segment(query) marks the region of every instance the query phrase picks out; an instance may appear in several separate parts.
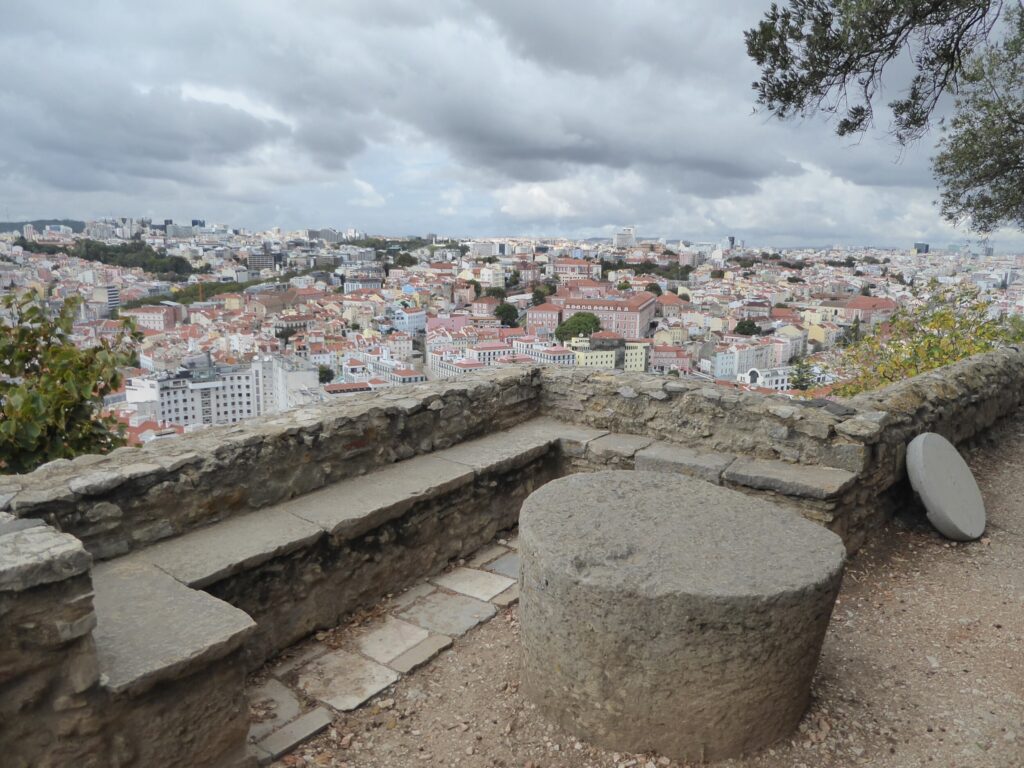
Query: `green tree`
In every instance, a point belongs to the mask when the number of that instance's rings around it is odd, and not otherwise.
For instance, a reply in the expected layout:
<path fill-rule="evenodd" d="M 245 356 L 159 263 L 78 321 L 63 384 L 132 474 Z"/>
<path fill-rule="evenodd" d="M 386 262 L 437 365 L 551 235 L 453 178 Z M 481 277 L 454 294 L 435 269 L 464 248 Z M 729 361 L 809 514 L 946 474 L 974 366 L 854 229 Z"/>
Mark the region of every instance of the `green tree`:
<path fill-rule="evenodd" d="M 920 138 L 929 129 L 933 113 L 943 94 L 959 94 L 953 117 L 945 129 L 932 165 L 940 190 L 942 213 L 952 223 L 966 222 L 977 231 L 988 232 L 1003 224 L 1024 226 L 1024 192 L 1020 180 L 1024 157 L 1024 4 L 990 0 L 789 0 L 772 6 L 758 26 L 745 32 L 748 53 L 760 68 L 760 79 L 754 83 L 757 102 L 779 119 L 819 112 L 840 116 L 835 128 L 841 136 L 865 131 L 873 122 L 875 98 L 884 90 L 901 94 L 890 102 L 892 133 L 901 145 Z M 903 88 L 883 82 L 883 75 L 896 60 L 911 62 L 913 73 Z"/>
<path fill-rule="evenodd" d="M 1000 45 L 991 46 L 967 65 L 954 116 L 944 128 L 932 166 L 941 189 L 941 210 L 946 219 L 955 223 L 966 222 L 976 231 L 988 233 L 1004 224 L 1024 228 L 1024 44 L 1024 10 L 1012 9 L 1008 18 L 1013 31 Z"/>
<path fill-rule="evenodd" d="M 91 453 L 106 453 L 124 443 L 123 428 L 114 418 L 100 414 L 103 398 L 120 387 L 122 378 L 118 368 L 131 364 L 135 344 L 141 337 L 127 320 L 115 337 L 89 349 L 79 350 L 70 339 L 79 301 L 68 300 L 55 316 L 45 311 L 34 291 L 20 297 L 6 295 L 2 301 L 4 319 L 0 327 L 0 471 L 7 473 L 26 473 L 48 461 Z"/>
<path fill-rule="evenodd" d="M 333 369 L 329 366 L 323 365 L 318 365 L 318 377 L 319 383 L 324 384 L 330 383 L 334 379 L 335 373 Z"/>
<path fill-rule="evenodd" d="M 400 252 L 394 259 L 394 266 L 401 268 L 416 266 L 419 262 L 418 259 L 407 252 Z"/>
<path fill-rule="evenodd" d="M 690 295 L 687 293 L 681 293 L 677 295 L 679 295 L 680 299 L 688 303 L 691 299 Z"/>
<path fill-rule="evenodd" d="M 512 327 L 518 326 L 519 312 L 516 307 L 508 303 L 502 302 L 494 309 L 494 314 L 505 326 Z"/>
<path fill-rule="evenodd" d="M 548 294 L 543 291 L 539 288 L 535 288 L 532 293 L 532 302 L 533 306 L 538 306 L 544 303 L 547 299 Z"/>
<path fill-rule="evenodd" d="M 797 358 L 793 361 L 793 369 L 790 375 L 790 385 L 792 389 L 805 391 L 814 387 L 816 383 L 815 373 L 813 368 L 807 359 L 801 356 Z"/>
<path fill-rule="evenodd" d="M 915 70 L 903 96 L 890 102 L 894 133 L 901 144 L 920 137 L 927 129 L 931 115 L 942 94 L 956 90 L 963 79 L 965 63 L 974 51 L 985 44 L 1005 4 L 1000 0 L 932 0 L 924 3 L 911 0 L 789 0 L 781 5 L 773 3 L 758 26 L 745 32 L 748 53 L 762 71 L 754 86 L 758 103 L 780 119 L 819 111 L 842 115 L 835 128 L 841 136 L 865 130 L 873 120 L 873 101 L 882 87 L 883 73 L 893 61 L 907 53 Z"/>
<path fill-rule="evenodd" d="M 592 313 L 584 312 L 577 312 L 557 327 L 555 331 L 555 335 L 558 340 L 563 342 L 581 335 L 585 336 L 589 336 L 601 329 L 600 321 L 598 317 Z"/>
<path fill-rule="evenodd" d="M 1019 343 L 1024 337 L 1024 326 L 993 315 L 991 303 L 982 298 L 977 288 L 970 286 L 940 286 L 934 282 L 928 286 L 928 293 L 920 296 L 921 305 L 913 309 L 900 309 L 892 316 L 886 336 L 869 335 L 851 344 L 844 352 L 837 367 L 837 373 L 846 380 L 835 390 L 838 395 L 847 396 L 884 386 L 992 349 L 1007 343 Z"/>
<path fill-rule="evenodd" d="M 507 297 L 507 293 L 505 289 L 500 287 L 490 287 L 486 289 L 485 294 L 486 296 L 498 298 L 500 300 L 504 301 Z"/>
<path fill-rule="evenodd" d="M 872 287 L 870 284 L 866 284 L 861 287 L 859 294 L 862 296 L 868 297 L 872 295 Z"/>
<path fill-rule="evenodd" d="M 289 327 L 284 327 L 279 329 L 275 332 L 275 336 L 283 341 L 283 347 L 287 349 L 290 339 L 299 331 L 295 328 Z"/>
<path fill-rule="evenodd" d="M 629 281 L 624 280 L 619 282 L 617 286 L 617 290 L 622 291 L 630 290 L 633 287 Z"/>
<path fill-rule="evenodd" d="M 468 281 L 469 285 L 473 286 L 475 294 L 475 297 L 479 298 L 483 290 L 481 285 L 478 280 L 473 279 Z"/>
<path fill-rule="evenodd" d="M 760 330 L 759 326 L 751 319 L 743 319 L 738 322 L 733 331 L 738 334 L 750 336 L 758 334 Z"/>
<path fill-rule="evenodd" d="M 661 287 L 658 283 L 652 282 L 646 285 L 644 290 L 653 294 L 659 296 L 663 295 L 663 291 Z"/>
<path fill-rule="evenodd" d="M 713 269 L 710 274 L 710 277 L 714 279 L 720 279 L 724 278 L 724 270 L 720 269 Z"/>

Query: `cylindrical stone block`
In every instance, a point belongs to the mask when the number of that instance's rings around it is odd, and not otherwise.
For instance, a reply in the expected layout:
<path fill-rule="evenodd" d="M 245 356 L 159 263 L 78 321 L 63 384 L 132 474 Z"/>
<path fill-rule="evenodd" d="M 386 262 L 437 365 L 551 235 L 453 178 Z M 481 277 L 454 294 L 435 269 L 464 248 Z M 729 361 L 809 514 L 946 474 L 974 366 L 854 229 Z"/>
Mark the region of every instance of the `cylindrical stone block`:
<path fill-rule="evenodd" d="M 808 706 L 811 681 L 840 584 L 845 553 L 841 539 L 830 531 L 772 503 L 686 476 L 655 472 L 608 471 L 565 477 L 545 485 L 526 499 L 520 515 L 521 596 L 520 611 L 524 691 L 544 715 L 576 736 L 603 747 L 628 752 L 654 751 L 675 759 L 714 760 L 738 756 L 791 734 Z"/>

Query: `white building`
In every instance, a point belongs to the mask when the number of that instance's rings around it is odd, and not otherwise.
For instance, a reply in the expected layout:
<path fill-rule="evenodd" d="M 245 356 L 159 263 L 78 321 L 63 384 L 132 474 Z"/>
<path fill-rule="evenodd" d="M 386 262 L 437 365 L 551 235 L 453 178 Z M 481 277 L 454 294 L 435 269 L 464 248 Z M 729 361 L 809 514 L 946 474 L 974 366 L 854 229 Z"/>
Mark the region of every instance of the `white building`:
<path fill-rule="evenodd" d="M 629 248 L 636 245 L 636 227 L 623 227 L 613 235 L 613 247 L 618 248 Z"/>
<path fill-rule="evenodd" d="M 249 365 L 215 365 L 207 354 L 190 360 L 174 374 L 130 378 L 126 386 L 126 402 L 134 405 L 137 413 L 159 422 L 191 426 L 229 424 L 260 415 L 284 411 L 319 399 L 319 382 L 316 368 L 308 361 L 269 356 L 255 360 Z"/>

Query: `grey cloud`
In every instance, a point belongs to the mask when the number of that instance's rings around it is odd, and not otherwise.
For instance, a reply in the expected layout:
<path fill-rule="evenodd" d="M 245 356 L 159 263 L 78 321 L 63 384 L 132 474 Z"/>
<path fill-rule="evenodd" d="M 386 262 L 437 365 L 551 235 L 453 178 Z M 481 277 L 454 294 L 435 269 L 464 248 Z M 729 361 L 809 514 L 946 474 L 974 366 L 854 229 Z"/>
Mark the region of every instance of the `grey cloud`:
<path fill-rule="evenodd" d="M 582 232 L 620 223 L 689 221 L 687 211 L 704 204 L 741 203 L 779 179 L 800 179 L 807 163 L 864 188 L 930 190 L 929 145 L 912 148 L 903 158 L 880 130 L 852 148 L 819 119 L 780 124 L 752 113 L 754 68 L 743 52 L 742 33 L 767 8 L 768 0 L 734 0 L 728 3 L 664 0 L 558 1 L 297 0 L 291 3 L 190 0 L 145 9 L 117 0 L 69 5 L 56 15 L 44 2 L 8 1 L 0 43 L 12 63 L 0 78 L 0 204 L 57 205 L 62 198 L 83 210 L 25 210 L 25 215 L 95 215 L 137 198 L 153 206 L 203 205 L 207 218 L 242 216 L 244 226 L 336 224 L 389 229 L 393 222 L 415 222 L 434 230 L 440 193 L 456 178 L 474 202 L 473 213 L 451 214 L 448 225 L 467 234 L 561 223 Z M 549 213 L 532 219 L 502 213 L 501 194 L 523 184 L 543 185 L 549 194 L 579 194 L 571 221 Z M 372 183 L 390 203 L 372 210 L 351 207 L 353 174 Z M 182 98 L 185 84 L 249 99 L 264 115 L 234 105 Z M 418 147 L 438 168 L 414 182 L 402 182 L 400 163 Z M 812 221 L 779 221 L 778 232 L 820 231 Z M 592 187 L 613 187 L 617 178 L 633 179 L 626 190 L 580 191 L 580 178 Z M 835 210 L 820 208 L 804 214 L 848 223 Z"/>

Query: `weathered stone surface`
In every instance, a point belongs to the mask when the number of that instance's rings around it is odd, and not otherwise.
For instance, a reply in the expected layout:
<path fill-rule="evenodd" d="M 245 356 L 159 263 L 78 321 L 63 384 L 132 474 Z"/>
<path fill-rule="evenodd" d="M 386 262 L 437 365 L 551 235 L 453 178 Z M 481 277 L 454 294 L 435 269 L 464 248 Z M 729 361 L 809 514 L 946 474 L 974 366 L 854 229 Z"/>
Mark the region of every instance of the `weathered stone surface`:
<path fill-rule="evenodd" d="M 719 453 L 699 453 L 686 447 L 663 442 L 656 442 L 634 454 L 635 469 L 645 471 L 676 472 L 693 476 L 720 485 L 722 473 L 736 457 Z"/>
<path fill-rule="evenodd" d="M 607 430 L 601 430 L 574 424 L 556 419 L 542 417 L 533 419 L 526 425 L 530 431 L 538 437 L 547 437 L 552 443 L 557 442 L 563 455 L 570 456 L 583 456 L 587 446 L 590 442 L 607 434 Z"/>
<path fill-rule="evenodd" d="M 473 555 L 473 557 L 466 561 L 466 565 L 471 568 L 479 568 L 505 554 L 509 551 L 506 547 L 497 544 L 486 546 Z"/>
<path fill-rule="evenodd" d="M 785 462 L 738 458 L 724 470 L 722 477 L 728 482 L 753 488 L 774 491 L 781 494 L 819 499 L 834 498 L 853 485 L 857 478 L 854 473 L 835 468 L 809 465 L 790 464 Z"/>
<path fill-rule="evenodd" d="M 461 443 L 438 454 L 442 458 L 471 468 L 478 473 L 504 472 L 524 466 L 550 451 L 555 437 L 546 431 L 534 432 L 529 423 L 485 437 Z"/>
<path fill-rule="evenodd" d="M 351 711 L 396 681 L 399 676 L 395 671 L 363 657 L 341 650 L 337 650 L 322 656 L 308 663 L 298 671 L 297 686 L 306 694 L 340 711 Z"/>
<path fill-rule="evenodd" d="M 323 707 L 318 707 L 293 721 L 256 744 L 257 752 L 261 765 L 265 765 L 293 750 L 297 745 L 319 733 L 330 725 L 333 719 L 330 711 Z"/>
<path fill-rule="evenodd" d="M 883 432 L 883 427 L 879 422 L 861 418 L 852 418 L 837 424 L 835 428 L 837 432 L 852 438 L 866 442 L 875 442 Z"/>
<path fill-rule="evenodd" d="M 0 535 L 0 591 L 8 590 L 21 591 L 43 584 L 61 581 L 88 571 L 92 559 L 77 539 L 47 526 L 32 526 Z"/>
<path fill-rule="evenodd" d="M 520 558 L 518 552 L 511 552 L 501 557 L 486 565 L 485 569 L 506 577 L 517 580 L 519 576 L 520 564 Z"/>
<path fill-rule="evenodd" d="M 97 624 L 94 635 L 105 687 L 112 692 L 138 694 L 162 680 L 182 677 L 192 671 L 206 666 L 239 648 L 255 627 L 254 622 L 243 612 L 205 593 L 191 589 L 153 566 L 136 562 L 116 561 L 98 566 L 93 570 Z"/>
<path fill-rule="evenodd" d="M 322 528 L 281 509 L 275 508 L 232 518 L 185 535 L 147 548 L 133 557 L 156 566 L 188 586 L 202 588 L 230 575 L 255 567 L 262 563 L 309 545 L 324 535 Z"/>
<path fill-rule="evenodd" d="M 423 582 L 403 592 L 392 599 L 392 606 L 396 608 L 404 608 L 419 599 L 435 592 L 436 588 L 427 582 Z"/>
<path fill-rule="evenodd" d="M 602 463 L 618 460 L 632 458 L 636 452 L 649 446 L 652 442 L 651 438 L 636 435 L 615 433 L 606 435 L 590 442 L 587 448 L 587 455 L 597 462 Z"/>
<path fill-rule="evenodd" d="M 403 674 L 407 673 L 428 662 L 441 652 L 452 645 L 452 638 L 438 634 L 433 634 L 409 650 L 389 662 L 388 666 Z"/>
<path fill-rule="evenodd" d="M 507 607 L 519 601 L 520 593 L 520 587 L 518 583 L 513 585 L 503 592 L 493 598 L 491 602 L 500 607 Z"/>
<path fill-rule="evenodd" d="M 493 573 L 469 568 L 457 568 L 449 572 L 433 577 L 431 581 L 437 585 L 450 590 L 485 602 L 514 584 L 514 578 L 510 578 Z"/>
<path fill-rule="evenodd" d="M 986 522 L 986 511 L 981 493 L 970 469 L 954 446 L 941 436 L 934 433 L 925 433 L 914 438 L 907 448 L 906 465 L 911 484 L 926 508 L 929 521 L 947 538 L 960 541 L 976 540 L 984 533 Z"/>
<path fill-rule="evenodd" d="M 631 752 L 655 751 L 680 760 L 719 760 L 767 745 L 794 730 L 810 700 L 810 684 L 841 577 L 845 551 L 840 538 L 790 511 L 763 502 L 753 506 L 745 495 L 689 477 L 665 473 L 616 471 L 576 475 L 551 482 L 526 499 L 520 521 L 522 568 L 520 609 L 524 691 L 546 716 L 579 737 L 608 748 Z"/>
<path fill-rule="evenodd" d="M 262 714 L 262 718 L 252 723 L 249 730 L 249 740 L 258 741 L 279 729 L 299 715 L 301 711 L 300 703 L 292 691 L 278 680 L 271 678 L 249 691 L 249 701 L 251 706 Z"/>
<path fill-rule="evenodd" d="M 478 624 L 492 617 L 496 611 L 493 605 L 466 596 L 434 593 L 399 613 L 399 617 L 436 633 L 452 636 L 460 636 Z"/>
<path fill-rule="evenodd" d="M 348 480 L 280 505 L 293 515 L 320 526 L 333 536 L 345 539 L 355 538 L 404 513 L 418 501 L 437 497 L 472 481 L 474 474 L 467 467 L 433 456 L 423 456 L 401 462 L 383 470 Z"/>
<path fill-rule="evenodd" d="M 428 633 L 425 629 L 388 615 L 380 624 L 370 628 L 356 640 L 360 652 L 377 662 L 387 664 L 428 638 Z"/>

